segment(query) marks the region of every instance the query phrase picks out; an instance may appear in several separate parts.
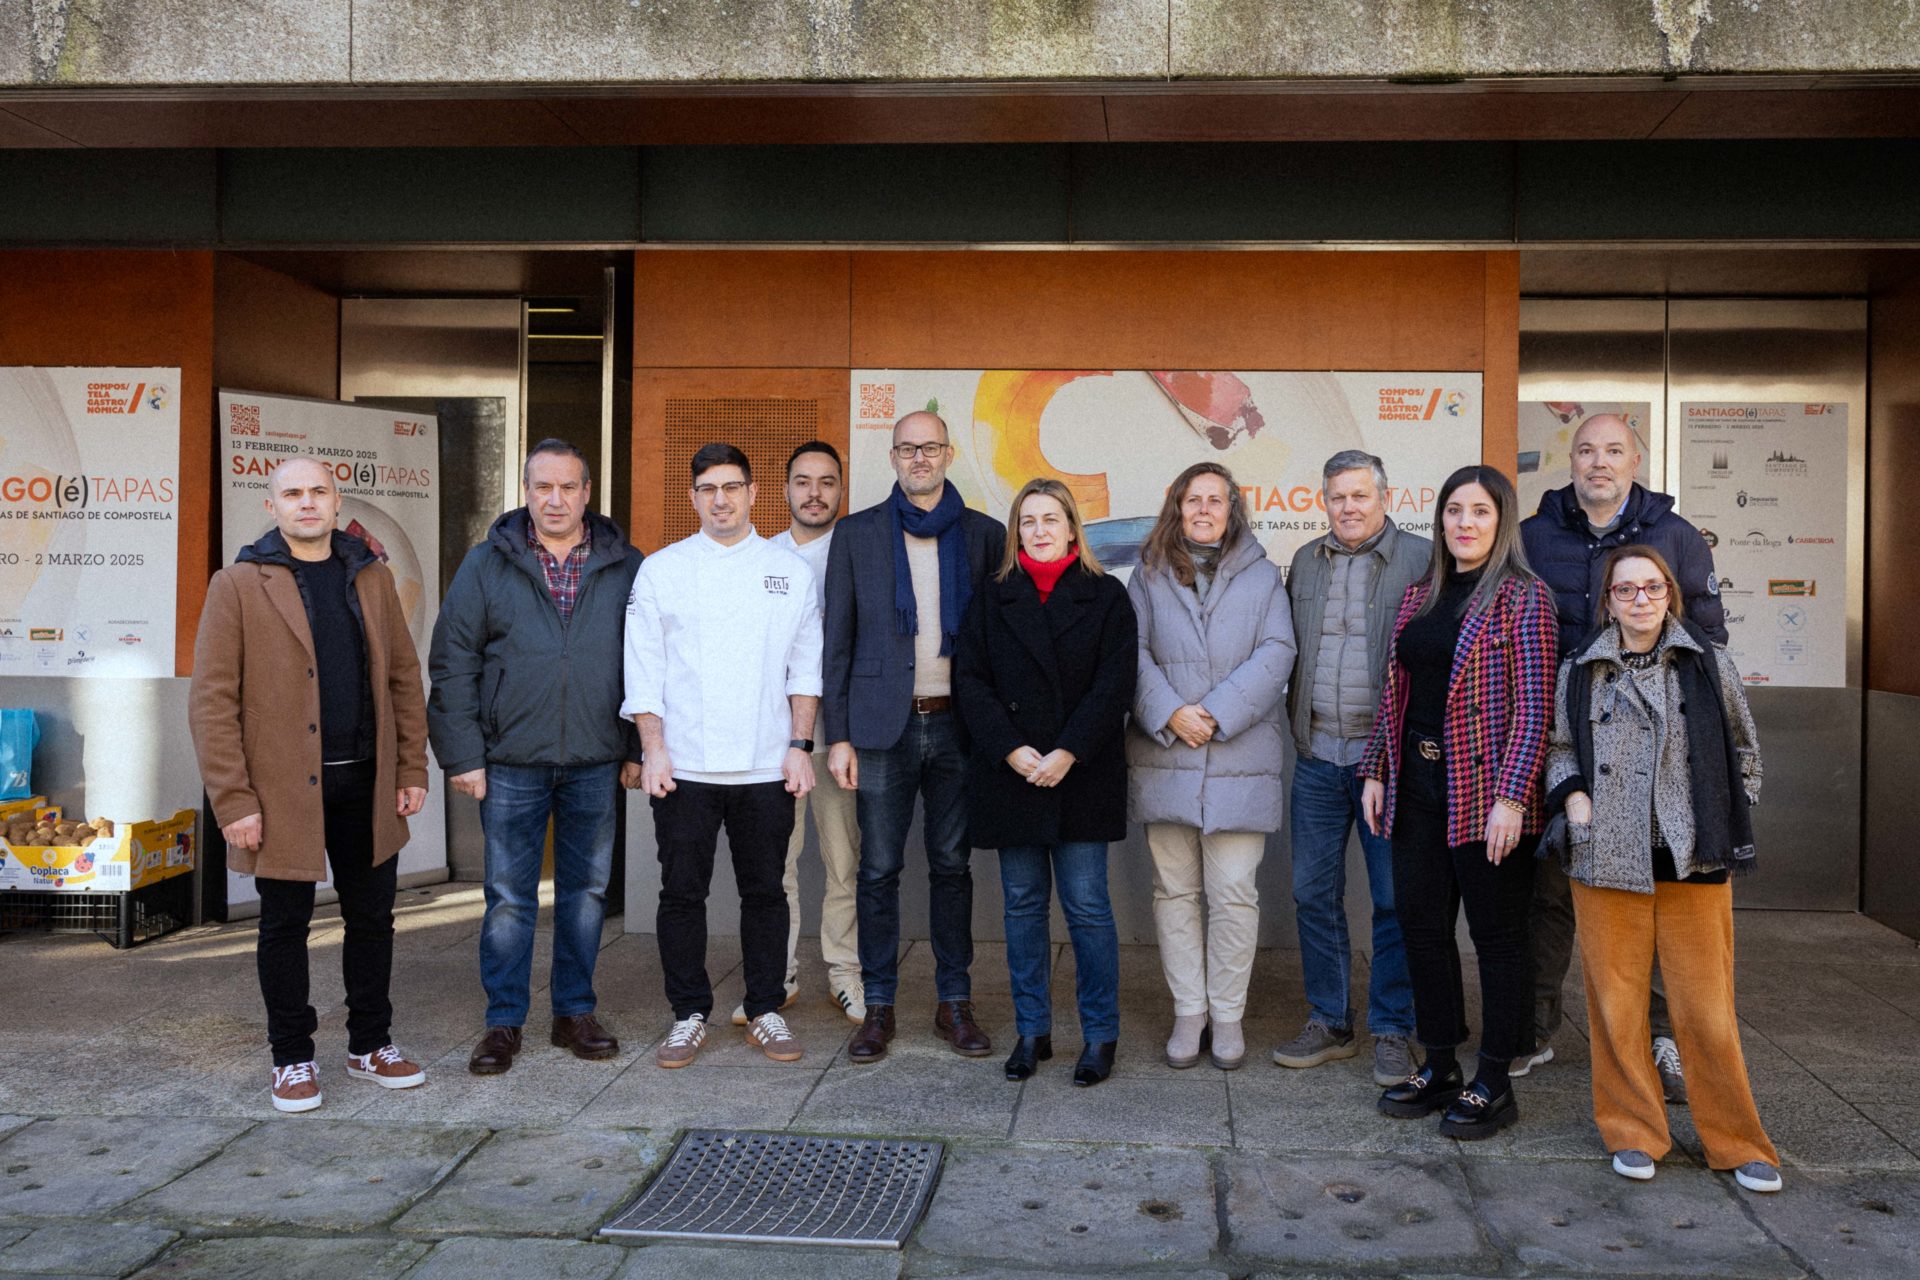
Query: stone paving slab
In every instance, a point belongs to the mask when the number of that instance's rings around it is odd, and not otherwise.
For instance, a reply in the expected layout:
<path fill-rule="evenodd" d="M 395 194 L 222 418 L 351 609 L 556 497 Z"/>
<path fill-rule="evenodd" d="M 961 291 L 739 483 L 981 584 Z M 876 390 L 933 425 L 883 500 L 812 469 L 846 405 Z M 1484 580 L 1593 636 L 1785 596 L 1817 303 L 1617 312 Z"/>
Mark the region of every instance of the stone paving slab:
<path fill-rule="evenodd" d="M 804 1248 L 761 1245 L 727 1245 L 701 1246 L 662 1242 L 625 1250 L 631 1258 L 617 1280 L 769 1280 L 777 1275 L 778 1280 L 895 1280 L 902 1272 L 902 1256 L 893 1250 Z"/>
<path fill-rule="evenodd" d="M 11 1244 L 25 1237 L 33 1229 L 25 1226 L 8 1227 L 0 1226 L 0 1251 L 4 1251 Z"/>
<path fill-rule="evenodd" d="M 139 1201 L 131 1211 L 151 1218 L 218 1227 L 272 1228 L 289 1226 L 337 1231 L 368 1230 L 393 1218 L 441 1180 L 487 1136 L 484 1130 L 465 1128 L 411 1128 L 294 1116 L 291 1123 L 261 1125 L 207 1163 Z"/>
<path fill-rule="evenodd" d="M 120 1223 L 62 1223 L 40 1227 L 10 1247 L 0 1248 L 0 1274 L 120 1276 L 151 1260 L 177 1237 L 173 1231 L 143 1225 Z"/>
<path fill-rule="evenodd" d="M 945 1280 L 1058 1280 L 1063 1272 L 1014 1268 L 990 1267 L 983 1269 L 971 1269 L 959 1271 L 942 1271 L 938 1273 Z M 1182 1268 L 1175 1273 L 1183 1280 L 1230 1280 L 1227 1273 L 1219 1270 Z M 1289 1274 L 1284 1280 L 1304 1280 L 1296 1274 Z M 1145 1274 L 1170 1274 L 1162 1272 Z"/>
<path fill-rule="evenodd" d="M 1224 1162 L 1230 1181 L 1226 1205 L 1233 1257 L 1281 1266 L 1454 1267 L 1469 1269 L 1498 1266 L 1499 1254 L 1477 1225 L 1464 1175 L 1454 1164 L 1327 1158 L 1278 1158 L 1235 1155 Z"/>
<path fill-rule="evenodd" d="M 660 1129 L 714 1127 L 787 1128 L 815 1085 L 819 1073 L 796 1063 L 792 1071 L 715 1067 L 697 1061 L 687 1068 L 667 1070 L 645 1060 L 636 1062 L 597 1095 L 571 1123 L 611 1127 L 633 1126 Z"/>
<path fill-rule="evenodd" d="M 0 1217 L 90 1217 L 112 1210 L 172 1181 L 216 1155 L 223 1147 L 252 1128 L 249 1122 L 224 1119 L 167 1119 L 81 1116 L 43 1121 L 18 1131 L 0 1143 Z"/>
<path fill-rule="evenodd" d="M 1703 1170 L 1663 1167 L 1654 1180 L 1640 1184 L 1618 1177 L 1604 1161 L 1504 1163 L 1474 1161 L 1462 1164 L 1481 1217 L 1526 1268 L 1551 1274 L 1736 1277 L 1746 1280 L 1797 1280 L 1804 1274 L 1782 1247 L 1757 1227 L 1735 1200 L 1730 1181 Z"/>
<path fill-rule="evenodd" d="M 1920 1277 L 1920 1176 L 1883 1173 L 1786 1172 L 1784 1190 L 1778 1194 L 1751 1197 L 1750 1210 L 1763 1227 L 1827 1280 L 1883 1280 L 1887 1277 Z"/>
<path fill-rule="evenodd" d="M 469 1234 L 580 1237 L 588 1235 L 634 1195 L 670 1149 L 642 1131 L 571 1129 L 495 1133 L 440 1186 L 397 1220 L 395 1231 L 453 1236 Z"/>
<path fill-rule="evenodd" d="M 611 1245 L 584 1242 L 529 1239 L 489 1239 L 466 1237 L 441 1242 L 405 1276 L 405 1280 L 592 1280 L 610 1280 L 627 1260 L 624 1251 Z"/>
<path fill-rule="evenodd" d="M 822 1075 L 791 1126 L 811 1132 L 899 1136 L 920 1134 L 956 1138 L 1004 1139 L 1010 1134 L 1023 1086 L 1006 1081 L 1000 1059 L 934 1061 L 891 1055 L 876 1064 L 854 1064 L 842 1060 Z"/>
<path fill-rule="evenodd" d="M 1230 1146 L 1233 1142 L 1226 1072 L 1190 1072 L 1186 1080 L 1117 1075 L 1092 1088 L 1076 1088 L 1054 1063 L 1055 1069 L 1027 1081 L 1012 1133 L 1016 1140 L 1139 1143 L 1162 1145 Z"/>
<path fill-rule="evenodd" d="M 1077 1148 L 1008 1147 L 991 1150 L 951 1150 L 932 1203 L 915 1238 L 918 1248 L 947 1257 L 1078 1267 L 1207 1262 L 1218 1241 L 1213 1175 L 1207 1159 L 1198 1153 L 1141 1148 Z"/>
<path fill-rule="evenodd" d="M 134 1280 L 256 1280 L 270 1276 L 274 1280 L 347 1280 L 351 1277 L 397 1278 L 429 1251 L 427 1243 L 397 1242 L 390 1238 L 241 1237 L 190 1241 L 175 1247 L 160 1261 L 136 1273 Z"/>

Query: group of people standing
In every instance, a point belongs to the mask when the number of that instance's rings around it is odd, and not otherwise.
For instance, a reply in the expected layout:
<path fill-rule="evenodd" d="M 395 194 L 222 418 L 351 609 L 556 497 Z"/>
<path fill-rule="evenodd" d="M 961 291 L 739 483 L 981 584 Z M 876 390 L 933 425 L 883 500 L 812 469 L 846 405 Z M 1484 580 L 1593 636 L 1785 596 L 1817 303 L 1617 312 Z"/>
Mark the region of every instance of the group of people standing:
<path fill-rule="evenodd" d="M 1473 1140 L 1518 1119 L 1512 1079 L 1548 1061 L 1577 920 L 1593 1043 L 1595 1116 L 1617 1171 L 1644 1179 L 1670 1145 L 1662 1101 L 1686 1090 L 1679 1056 L 1701 1063 L 1690 1098 L 1709 1161 L 1757 1191 L 1778 1189 L 1777 1159 L 1754 1110 L 1732 1011 L 1731 873 L 1750 869 L 1760 757 L 1700 535 L 1633 479 L 1641 450 L 1626 422 L 1595 416 L 1576 434 L 1572 482 L 1522 522 L 1512 484 L 1491 467 L 1462 467 L 1439 490 L 1431 540 L 1393 524 L 1380 459 L 1345 451 L 1323 468 L 1329 532 L 1301 549 L 1284 578 L 1251 529 L 1241 488 L 1223 465 L 1200 462 L 1175 478 L 1125 587 L 1100 562 L 1067 484 L 1036 478 L 1015 496 L 1005 524 L 969 508 L 945 474 L 953 456 L 944 421 L 916 411 L 893 427 L 889 497 L 842 520 L 840 455 L 811 441 L 786 460 L 790 528 L 769 540 L 753 529 L 754 468 L 733 445 L 709 444 L 692 456 L 689 493 L 700 530 L 644 559 L 612 522 L 590 512 L 586 461 L 563 441 L 540 442 L 526 461 L 526 496 L 466 558 L 441 608 L 424 693 L 389 575 L 360 541 L 332 529 L 340 500 L 327 467 L 299 458 L 275 468 L 267 504 L 277 526 L 214 579 L 200 633 L 193 701 L 195 742 L 232 865 L 261 884 L 260 967 L 280 1110 L 321 1104 L 304 954 L 315 884 L 332 871 L 344 919 L 350 1075 L 401 1089 L 425 1080 L 389 1039 L 394 856 L 424 798 L 428 737 L 454 788 L 479 799 L 486 838 L 486 912 L 479 945 L 488 1024 L 468 1063 L 476 1075 L 509 1071 L 523 1042 L 542 855 L 551 822 L 555 888 L 551 1042 L 587 1059 L 614 1057 L 619 1044 L 596 1016 L 593 984 L 620 787 L 649 794 L 662 873 L 656 928 L 671 1024 L 653 1052 L 661 1068 L 695 1062 L 714 1018 L 705 904 L 723 829 L 738 886 L 745 997 L 730 1020 L 776 1062 L 805 1055 L 781 1011 L 797 999 L 798 867 L 810 811 L 826 875 L 821 934 L 832 999 L 853 1023 L 849 1062 L 881 1062 L 898 1030 L 900 886 L 915 801 L 922 807 L 937 1036 L 968 1058 L 994 1051 L 972 1005 L 972 848 L 998 849 L 1016 1033 L 1004 1075 L 1022 1081 L 1053 1056 L 1049 916 L 1056 890 L 1073 946 L 1082 1087 L 1109 1078 L 1120 1040 L 1118 941 L 1107 886 L 1109 846 L 1141 822 L 1152 859 L 1154 920 L 1173 1013 L 1165 1062 L 1238 1069 L 1258 925 L 1256 874 L 1270 834 L 1288 825 L 1309 1022 L 1272 1060 L 1305 1069 L 1358 1053 L 1344 897 L 1347 840 L 1357 825 L 1373 904 L 1368 1017 L 1379 1109 Z M 1482 1029 L 1471 1077 L 1459 1056 L 1470 1035 L 1455 922 L 1463 906 L 1478 957 Z"/>

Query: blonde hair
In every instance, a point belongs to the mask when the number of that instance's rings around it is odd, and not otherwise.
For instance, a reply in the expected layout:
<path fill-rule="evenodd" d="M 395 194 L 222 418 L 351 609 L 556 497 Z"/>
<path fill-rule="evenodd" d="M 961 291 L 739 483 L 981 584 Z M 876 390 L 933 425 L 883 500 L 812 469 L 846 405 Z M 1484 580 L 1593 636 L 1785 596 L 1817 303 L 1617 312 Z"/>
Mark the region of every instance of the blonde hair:
<path fill-rule="evenodd" d="M 996 581 L 1004 581 L 1017 566 L 1020 549 L 1019 524 L 1023 505 L 1032 496 L 1051 497 L 1059 503 L 1066 515 L 1073 544 L 1077 550 L 1079 562 L 1089 574 L 1099 576 L 1106 572 L 1087 542 L 1081 517 L 1071 492 L 1066 485 L 1057 479 L 1042 477 L 1028 481 L 1011 502 L 1007 525 L 1005 549 L 1001 563 L 994 576 Z"/>

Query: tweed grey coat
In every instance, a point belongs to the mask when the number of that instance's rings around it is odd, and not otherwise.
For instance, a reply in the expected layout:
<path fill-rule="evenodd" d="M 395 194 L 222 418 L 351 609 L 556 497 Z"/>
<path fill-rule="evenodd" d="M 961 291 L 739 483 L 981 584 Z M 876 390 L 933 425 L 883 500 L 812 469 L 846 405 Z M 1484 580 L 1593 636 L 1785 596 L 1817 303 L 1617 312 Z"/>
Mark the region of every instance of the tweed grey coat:
<path fill-rule="evenodd" d="M 1594 664 L 1589 714 L 1593 730 L 1592 821 L 1587 824 L 1570 824 L 1565 869 L 1572 880 L 1593 887 L 1653 893 L 1652 842 L 1654 812 L 1681 879 L 1693 874 L 1694 822 L 1686 719 L 1681 710 L 1681 684 L 1667 655 L 1678 648 L 1699 653 L 1699 644 L 1670 617 L 1657 647 L 1661 657 L 1648 671 L 1632 671 L 1621 662 L 1620 628 L 1607 626 L 1584 650 L 1560 664 L 1544 782 L 1548 792 L 1579 773 L 1571 724 L 1564 711 L 1570 672 L 1575 663 Z M 1736 665 L 1723 649 L 1713 649 L 1740 767 L 1740 782 L 1750 803 L 1757 803 L 1762 771 L 1756 731 Z"/>
<path fill-rule="evenodd" d="M 1207 832 L 1279 830 L 1286 814 L 1282 793 L 1286 731 L 1283 699 L 1295 652 L 1290 604 L 1279 570 L 1251 536 L 1223 552 L 1205 603 L 1165 572 L 1136 568 L 1128 588 L 1138 621 L 1138 680 L 1125 748 L 1129 767 L 1129 813 L 1133 821 L 1179 823 Z M 1188 703 L 1203 706 L 1220 725 L 1214 739 L 1199 748 L 1188 747 L 1166 725 L 1173 713 Z"/>

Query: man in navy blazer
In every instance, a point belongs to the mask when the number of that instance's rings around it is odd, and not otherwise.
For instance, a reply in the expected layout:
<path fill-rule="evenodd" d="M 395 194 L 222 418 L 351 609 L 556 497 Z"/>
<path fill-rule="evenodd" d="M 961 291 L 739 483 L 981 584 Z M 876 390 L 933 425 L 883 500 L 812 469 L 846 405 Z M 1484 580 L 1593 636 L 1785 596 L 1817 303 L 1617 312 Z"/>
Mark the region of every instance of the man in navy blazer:
<path fill-rule="evenodd" d="M 884 1059 L 895 1029 L 894 1006 L 898 984 L 899 880 L 916 795 L 924 800 L 923 836 L 928 858 L 930 932 L 936 968 L 935 1032 L 964 1057 L 987 1056 L 992 1044 L 974 1018 L 970 994 L 972 887 L 964 794 L 966 740 L 952 710 L 950 664 L 955 636 L 972 595 L 1006 552 L 1006 528 L 989 516 L 970 510 L 945 476 L 954 454 L 943 419 L 922 410 L 902 417 L 892 429 L 891 460 L 898 482 L 884 501 L 841 520 L 830 551 L 826 578 L 823 726 L 834 780 L 855 793 L 861 845 L 856 914 L 867 1017 L 849 1045 L 849 1060 L 866 1064 Z"/>

